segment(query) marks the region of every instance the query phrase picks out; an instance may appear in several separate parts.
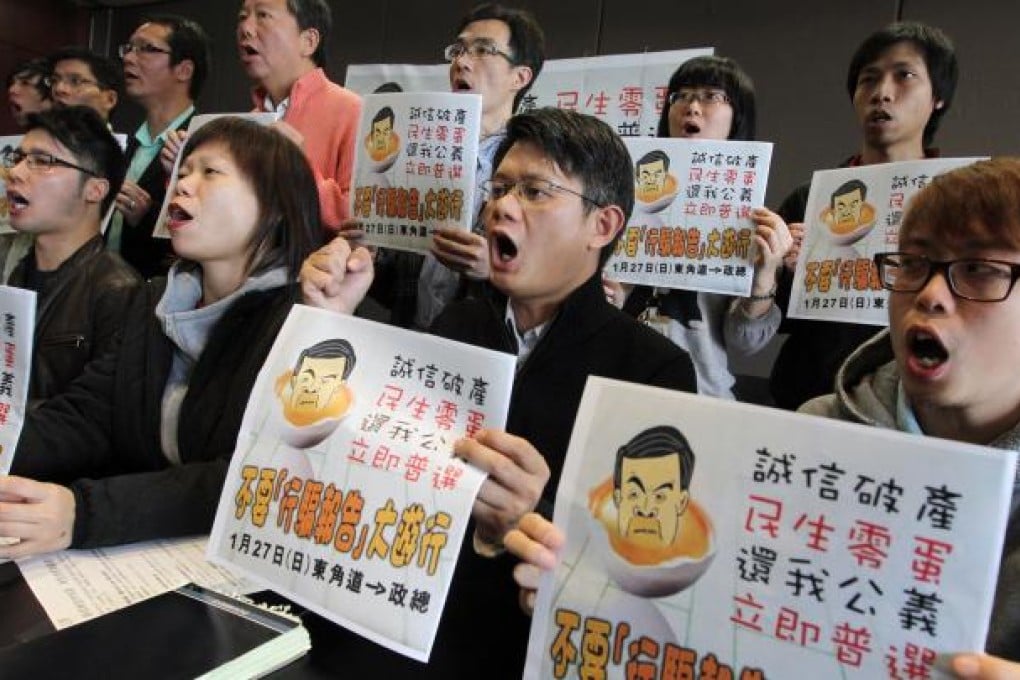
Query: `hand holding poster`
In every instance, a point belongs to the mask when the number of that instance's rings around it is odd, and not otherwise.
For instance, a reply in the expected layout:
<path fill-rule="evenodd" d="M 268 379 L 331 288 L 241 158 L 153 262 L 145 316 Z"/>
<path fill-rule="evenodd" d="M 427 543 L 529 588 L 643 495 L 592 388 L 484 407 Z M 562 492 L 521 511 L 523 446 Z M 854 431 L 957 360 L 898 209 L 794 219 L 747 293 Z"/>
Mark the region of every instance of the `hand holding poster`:
<path fill-rule="evenodd" d="M 9 472 L 25 418 L 33 350 L 36 304 L 36 293 L 30 290 L 0 285 L 0 340 L 3 346 L 2 368 L 0 372 L 0 475 Z"/>
<path fill-rule="evenodd" d="M 624 139 L 634 163 L 635 207 L 605 271 L 609 277 L 620 282 L 739 295 L 749 295 L 754 275 L 754 225 L 749 214 L 753 207 L 763 206 L 772 150 L 771 143 L 645 138 Z"/>
<path fill-rule="evenodd" d="M 161 209 L 153 230 L 152 237 L 157 238 L 170 238 L 170 233 L 167 226 L 168 220 L 168 208 L 176 193 L 176 186 L 183 153 L 187 143 L 181 146 L 170 174 L 170 179 Z M 263 125 L 270 125 L 279 119 L 279 115 L 274 112 L 247 112 L 245 113 L 231 113 L 203 114 L 193 116 L 187 130 L 187 135 L 191 135 L 202 126 L 211 121 L 226 116 L 233 116 L 256 122 Z M 159 162 L 158 158 L 153 162 Z"/>
<path fill-rule="evenodd" d="M 353 174 L 350 215 L 361 222 L 367 244 L 424 253 L 429 251 L 432 231 L 440 225 L 470 230 L 475 217 L 474 209 L 475 179 L 481 120 L 481 96 L 458 94 L 381 94 L 364 96 Z"/>
<path fill-rule="evenodd" d="M 946 158 L 880 164 L 814 172 L 805 213 L 804 234 L 787 313 L 790 317 L 842 322 L 873 324 L 883 326 L 887 324 L 887 294 L 881 285 L 874 259 L 876 253 L 898 250 L 899 226 L 910 199 L 936 175 L 975 162 L 978 158 Z"/>
<path fill-rule="evenodd" d="M 538 595 L 529 645 L 526 678 L 600 677 L 721 677 L 751 679 L 799 677 L 821 678 L 934 677 L 936 655 L 984 647 L 1016 465 L 1016 453 L 728 402 L 591 377 L 580 406 L 556 503 L 555 522 L 568 536 L 560 566 L 545 576 Z"/>
<path fill-rule="evenodd" d="M 296 305 L 280 332 L 255 385 L 242 425 L 210 538 L 209 557 L 380 644 L 422 661 L 428 660 L 474 499 L 483 480 L 481 473 L 450 456 L 454 441 L 484 428 L 503 428 L 513 376 L 515 357 L 351 317 Z"/>

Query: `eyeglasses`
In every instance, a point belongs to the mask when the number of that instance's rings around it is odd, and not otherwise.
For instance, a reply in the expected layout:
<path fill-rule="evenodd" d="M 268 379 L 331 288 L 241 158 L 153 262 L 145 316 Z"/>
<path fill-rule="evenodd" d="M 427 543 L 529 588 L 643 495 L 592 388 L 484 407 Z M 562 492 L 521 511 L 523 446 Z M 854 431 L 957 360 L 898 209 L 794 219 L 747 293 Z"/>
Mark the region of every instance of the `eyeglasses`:
<path fill-rule="evenodd" d="M 942 273 L 952 293 L 959 298 L 982 302 L 997 302 L 1006 299 L 1010 294 L 1015 283 L 1020 277 L 1020 264 L 1004 261 L 984 259 L 961 259 L 945 261 L 932 260 L 922 255 L 897 252 L 877 253 L 874 257 L 883 287 L 891 291 L 912 293 L 922 290 L 936 273 Z"/>
<path fill-rule="evenodd" d="M 716 106 L 730 103 L 730 98 L 723 90 L 709 89 L 702 90 L 694 89 L 688 90 L 679 90 L 672 92 L 668 95 L 668 103 L 672 105 L 679 102 L 688 105 L 695 102 L 710 106 Z"/>
<path fill-rule="evenodd" d="M 63 83 L 73 90 L 77 90 L 87 85 L 99 86 L 99 82 L 75 74 L 71 74 L 66 76 L 62 76 L 57 73 L 44 77 L 43 81 L 46 86 L 52 89 Z"/>
<path fill-rule="evenodd" d="M 445 60 L 451 63 L 460 57 L 466 54 L 473 59 L 481 59 L 485 57 L 498 55 L 503 57 L 511 64 L 515 63 L 514 58 L 508 53 L 500 49 L 491 39 L 483 38 L 479 38 L 470 41 L 470 42 L 458 41 L 446 46 L 443 53 Z"/>
<path fill-rule="evenodd" d="M 490 200 L 499 200 L 513 192 L 518 199 L 529 205 L 539 205 L 551 199 L 556 192 L 564 192 L 578 197 L 600 208 L 605 205 L 581 193 L 546 180 L 535 178 L 528 178 L 512 182 L 497 180 L 486 180 L 481 185 L 482 189 Z"/>
<path fill-rule="evenodd" d="M 122 59 L 132 52 L 138 53 L 140 55 L 167 54 L 172 54 L 172 50 L 163 48 L 146 42 L 130 42 L 118 45 L 118 54 Z"/>
<path fill-rule="evenodd" d="M 64 167 L 80 171 L 94 177 L 102 177 L 98 173 L 60 158 L 48 153 L 35 151 L 26 152 L 20 149 L 5 149 L 0 156 L 0 163 L 7 169 L 12 169 L 25 160 L 30 170 L 45 173 L 52 171 L 56 167 Z"/>

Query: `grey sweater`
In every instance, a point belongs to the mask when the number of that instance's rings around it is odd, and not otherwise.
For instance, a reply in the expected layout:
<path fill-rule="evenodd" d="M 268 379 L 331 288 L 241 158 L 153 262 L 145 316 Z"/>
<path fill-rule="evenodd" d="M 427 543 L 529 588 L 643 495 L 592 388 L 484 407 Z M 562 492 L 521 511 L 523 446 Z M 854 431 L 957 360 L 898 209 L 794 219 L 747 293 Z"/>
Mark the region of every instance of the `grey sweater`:
<path fill-rule="evenodd" d="M 835 393 L 813 399 L 800 407 L 800 412 L 891 429 L 903 430 L 897 423 L 896 408 L 899 377 L 887 330 L 863 344 L 849 356 L 837 373 Z M 1015 661 L 1020 661 L 1020 483 L 1014 478 L 1013 492 L 991 622 L 986 647 L 986 652 Z M 1020 451 L 1020 422 L 990 443 L 990 447 Z"/>

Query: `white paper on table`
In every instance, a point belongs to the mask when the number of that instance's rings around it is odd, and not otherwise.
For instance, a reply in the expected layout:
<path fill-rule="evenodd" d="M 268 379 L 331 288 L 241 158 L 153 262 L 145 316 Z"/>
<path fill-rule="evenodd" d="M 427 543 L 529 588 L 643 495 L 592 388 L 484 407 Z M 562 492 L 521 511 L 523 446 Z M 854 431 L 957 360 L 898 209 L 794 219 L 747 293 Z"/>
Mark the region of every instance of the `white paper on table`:
<path fill-rule="evenodd" d="M 61 629 L 119 609 L 191 582 L 232 595 L 253 592 L 260 589 L 225 568 L 210 563 L 205 557 L 207 536 L 147 542 L 117 547 L 86 550 L 70 550 L 17 560 L 20 571 L 55 627 Z"/>

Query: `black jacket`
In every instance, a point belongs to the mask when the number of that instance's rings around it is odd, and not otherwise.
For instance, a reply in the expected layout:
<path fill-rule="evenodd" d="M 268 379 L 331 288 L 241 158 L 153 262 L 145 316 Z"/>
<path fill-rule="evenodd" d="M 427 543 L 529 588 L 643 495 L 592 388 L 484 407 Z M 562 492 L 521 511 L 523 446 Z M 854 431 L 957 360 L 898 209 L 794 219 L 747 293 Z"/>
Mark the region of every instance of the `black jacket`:
<path fill-rule="evenodd" d="M 86 373 L 61 396 L 50 400 L 27 416 L 12 467 L 12 474 L 70 485 L 77 503 L 72 547 L 90 547 L 209 532 L 245 408 L 259 371 L 298 293 L 295 286 L 250 293 L 235 301 L 213 329 L 202 355 L 194 366 L 180 413 L 178 441 L 182 465 L 172 466 L 161 450 L 160 431 L 162 398 L 174 350 L 153 312 L 166 284 L 162 277 L 143 286 L 125 319 L 122 341 L 116 351 L 87 366 Z"/>
<path fill-rule="evenodd" d="M 595 275 L 569 296 L 515 377 L 506 430 L 529 440 L 545 457 L 553 473 L 544 494 L 542 509 L 551 510 L 579 402 L 589 374 L 695 392 L 695 371 L 685 351 L 606 302 L 599 275 Z M 468 527 L 429 664 L 424 666 L 313 617 L 305 619 L 312 633 L 316 664 L 350 677 L 380 677 L 388 680 L 432 678 L 447 680 L 463 678 L 521 678 L 524 665 L 530 619 L 520 610 L 512 569 L 518 560 L 506 554 L 492 560 L 478 556 L 472 548 L 473 525 Z M 489 288 L 485 297 L 452 303 L 437 319 L 431 332 L 451 339 L 516 354 L 517 346 L 505 323 L 505 298 Z"/>
<path fill-rule="evenodd" d="M 838 369 L 850 354 L 861 344 L 882 330 L 875 325 L 803 319 L 792 319 L 787 316 L 792 291 L 793 273 L 784 267 L 780 270 L 776 303 L 785 314 L 779 332 L 789 334 L 774 363 L 770 379 L 770 390 L 777 407 L 794 411 L 810 399 L 833 392 Z M 803 222 L 810 186 L 809 182 L 793 190 L 776 212 L 788 223 Z"/>
<path fill-rule="evenodd" d="M 554 499 L 576 413 L 587 377 L 591 375 L 694 392 L 696 388 L 694 369 L 687 353 L 664 337 L 612 306 L 605 298 L 600 275 L 596 275 L 569 295 L 533 350 L 516 374 L 510 403 L 506 431 L 528 439 L 545 457 L 553 474 L 543 497 L 551 503 Z M 437 319 L 431 331 L 437 335 L 487 348 L 517 354 L 517 344 L 505 322 L 506 297 L 493 292 L 486 297 L 452 304 Z"/>
<path fill-rule="evenodd" d="M 144 279 L 165 275 L 174 258 L 170 240 L 166 238 L 153 238 L 152 234 L 165 197 L 169 178 L 157 156 L 147 167 L 136 183 L 148 193 L 152 200 L 149 210 L 136 226 L 131 227 L 125 220 L 122 227 L 120 246 L 120 253 L 127 262 L 137 269 Z M 139 145 L 135 136 L 131 134 L 126 149 L 126 157 L 129 163 Z M 189 116 L 177 129 L 186 130 L 193 116 Z"/>
<path fill-rule="evenodd" d="M 140 282 L 138 275 L 118 255 L 106 251 L 101 237 L 97 235 L 83 245 L 55 271 L 37 293 L 36 321 L 29 393 L 29 399 L 33 401 L 44 400 L 64 392 L 73 380 L 82 374 L 87 363 L 110 351 L 113 347 L 131 299 Z M 31 282 L 27 280 L 34 265 L 34 250 L 30 250 L 10 275 L 9 285 L 28 288 Z"/>

